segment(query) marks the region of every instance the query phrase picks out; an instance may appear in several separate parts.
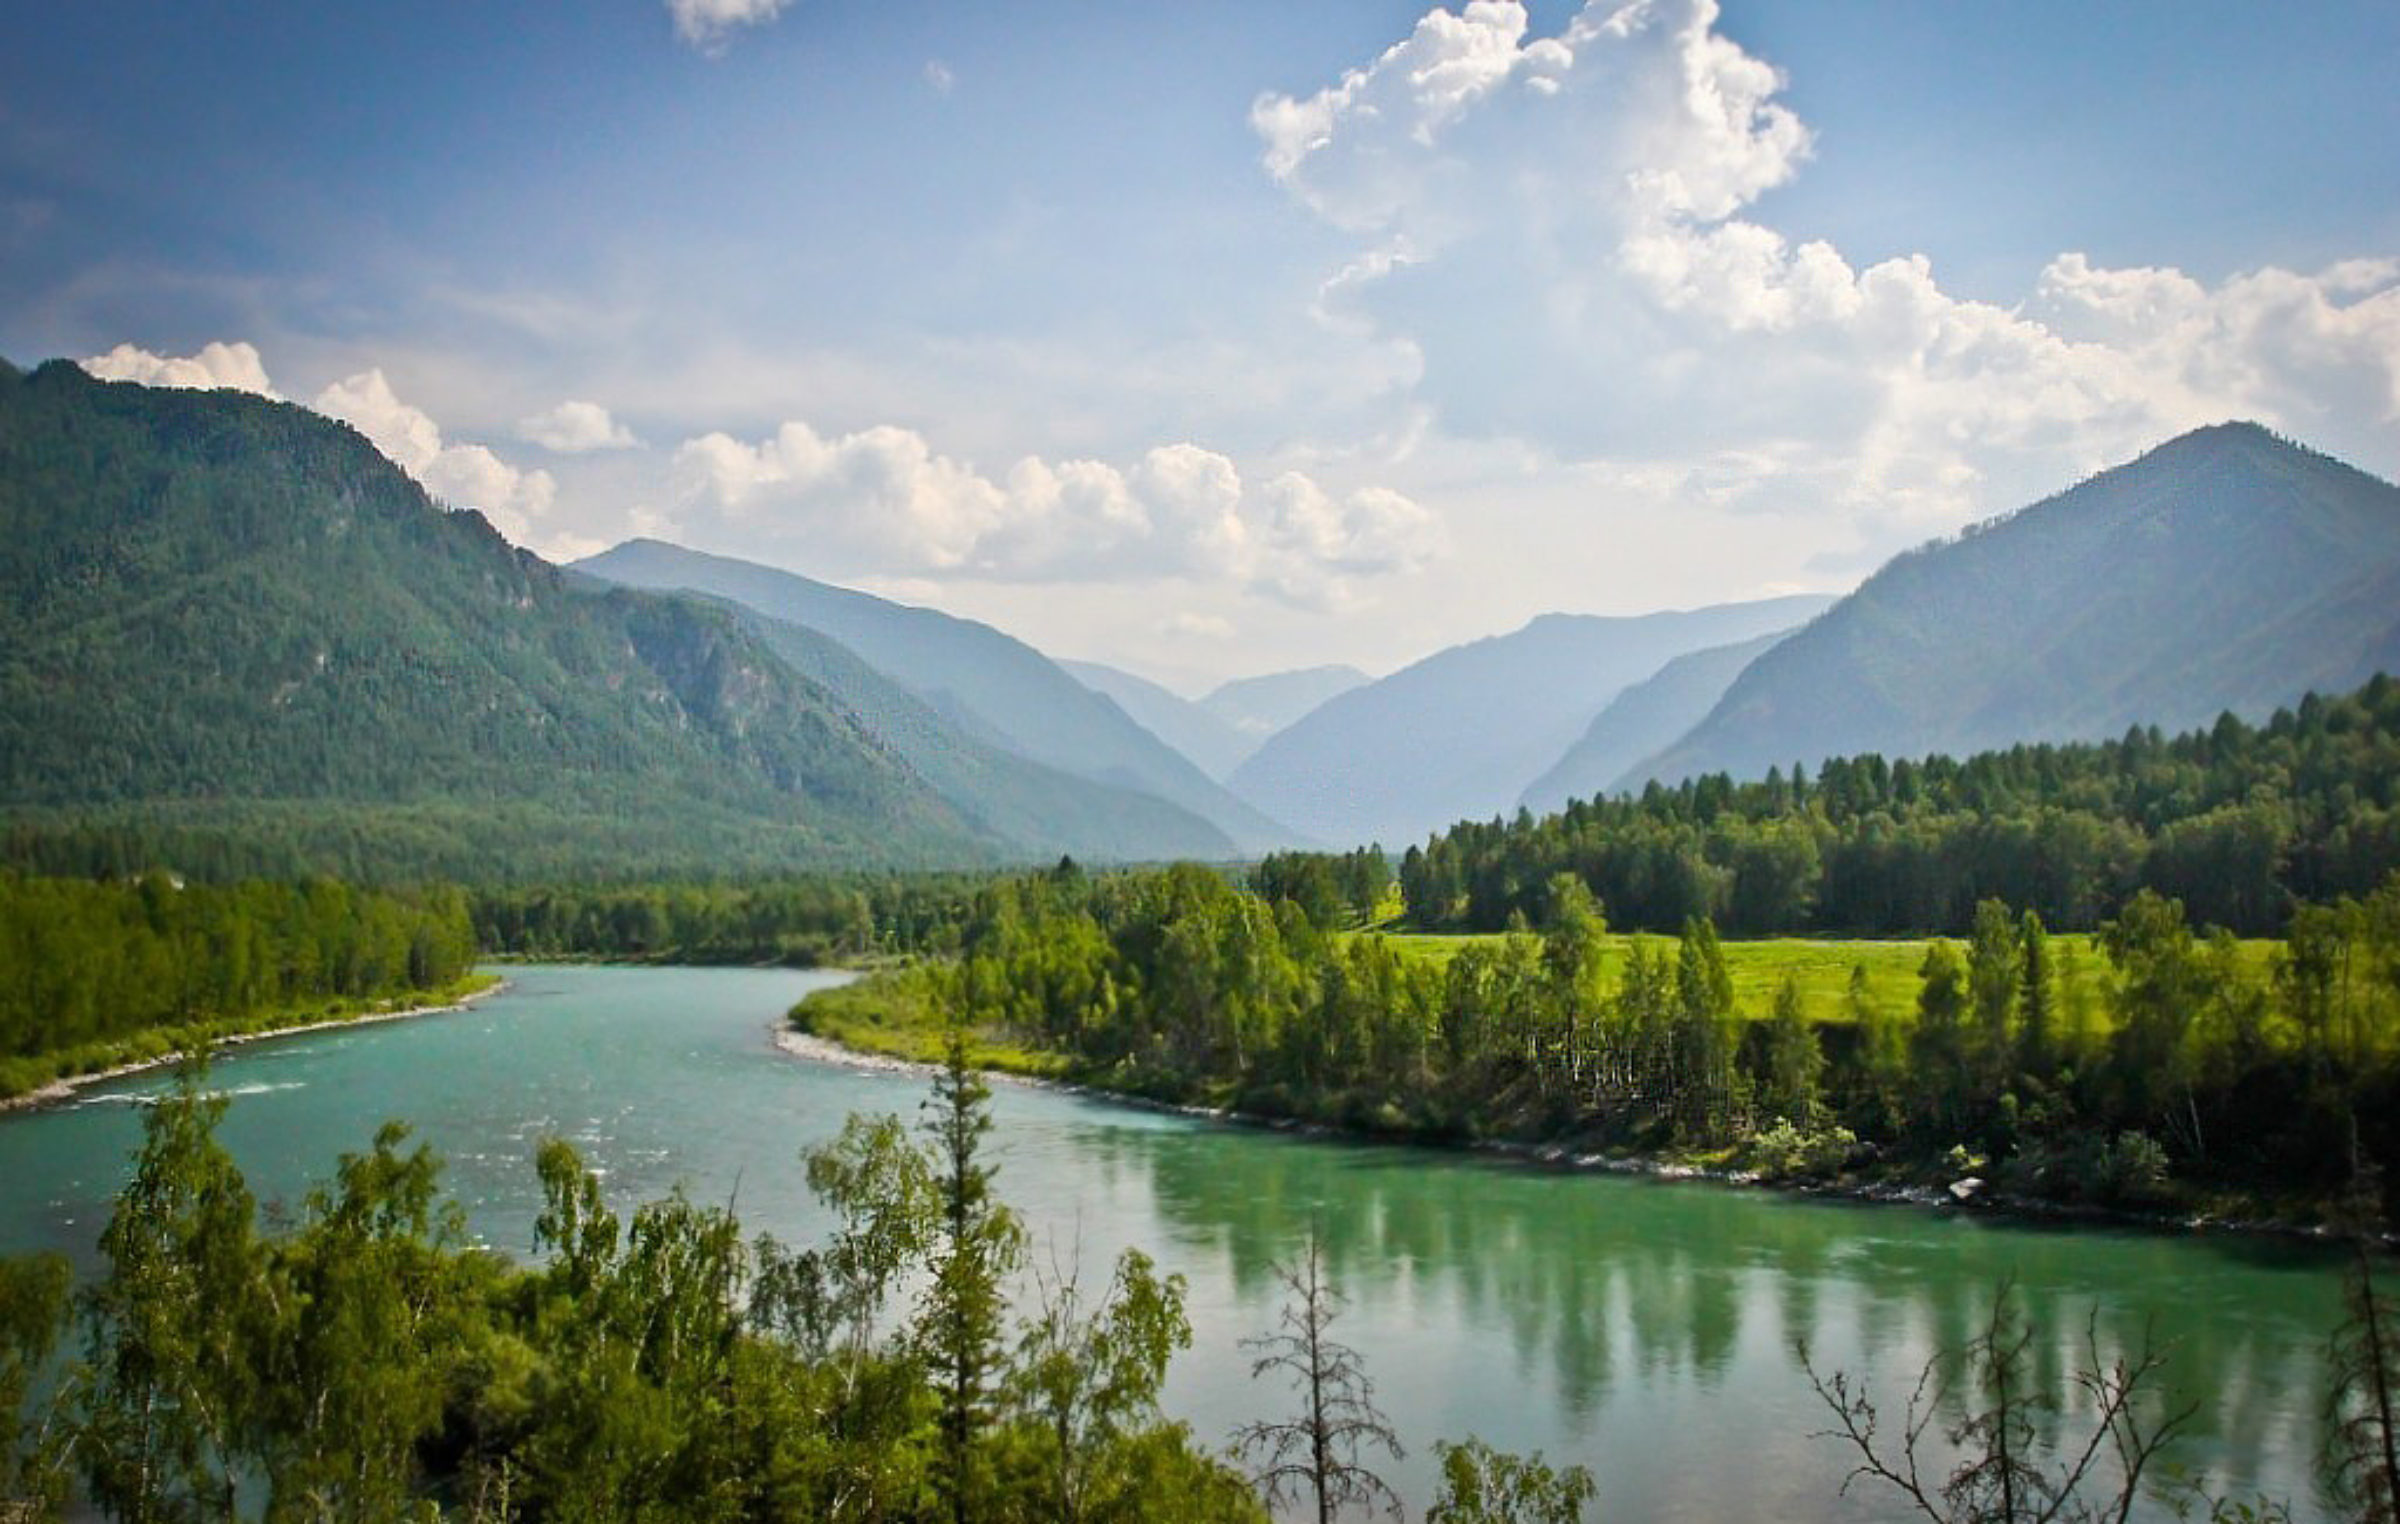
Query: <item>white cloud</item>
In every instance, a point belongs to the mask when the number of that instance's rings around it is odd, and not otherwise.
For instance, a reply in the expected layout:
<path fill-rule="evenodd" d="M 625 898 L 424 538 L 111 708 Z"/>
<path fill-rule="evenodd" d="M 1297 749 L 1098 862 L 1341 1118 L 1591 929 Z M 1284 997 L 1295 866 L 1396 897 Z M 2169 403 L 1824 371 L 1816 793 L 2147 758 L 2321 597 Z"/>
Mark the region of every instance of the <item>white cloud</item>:
<path fill-rule="evenodd" d="M 452 505 L 480 510 L 510 541 L 532 544 L 537 522 L 549 513 L 555 498 L 555 483 L 547 471 L 521 471 L 483 445 L 446 443 L 437 424 L 426 412 L 399 399 L 379 367 L 350 376 L 325 388 L 312 405 L 319 412 L 349 423 L 435 497 Z M 543 544 L 536 549 L 573 549 Z"/>
<path fill-rule="evenodd" d="M 232 388 L 280 400 L 266 373 L 259 351 L 248 342 L 211 342 L 191 357 L 165 357 L 123 342 L 106 354 L 81 361 L 82 369 L 102 380 L 136 382 L 154 386 L 199 389 Z"/>
<path fill-rule="evenodd" d="M 1187 442 L 1152 449 L 1126 469 L 1094 460 L 1021 459 L 997 480 L 934 449 L 915 431 L 885 425 L 831 438 L 798 421 L 754 444 L 718 432 L 687 441 L 677 452 L 678 522 L 715 540 L 730 541 L 827 573 L 854 576 L 936 575 L 1014 583 L 1185 578 L 1244 586 L 1308 606 L 1330 606 L 1356 598 L 1360 581 L 1414 571 L 1443 546 L 1440 525 L 1429 512 L 1395 491 L 1371 487 L 1338 498 L 1297 472 L 1252 488 L 1229 458 Z"/>
<path fill-rule="evenodd" d="M 713 54 L 722 52 L 733 31 L 771 21 L 787 7 L 791 0 L 666 0 L 679 37 L 702 52 Z"/>
<path fill-rule="evenodd" d="M 1361 241 L 1324 280 L 1320 313 L 1329 329 L 1414 352 L 1415 396 L 1445 433 L 1533 442 L 1549 457 L 1672 482 L 1676 501 L 1924 527 L 2019 503 L 2188 427 L 2233 416 L 2259 417 L 2332 450 L 2382 457 L 2400 406 L 2400 264 L 2361 259 L 2312 274 L 2268 268 L 2211 285 L 2177 270 L 2105 270 L 2070 252 L 2051 262 L 2025 304 L 2010 309 L 1951 296 L 1921 256 L 1856 268 L 1828 242 L 1794 243 L 1752 214 L 1759 197 L 1802 171 L 1814 147 L 1807 126 L 1779 100 L 1780 74 L 1717 32 L 1714 0 L 1594 0 L 1555 37 L 1531 37 L 1521 4 L 1479 0 L 1458 14 L 1436 10 L 1376 60 L 1310 97 L 1262 96 L 1251 110 L 1267 173 L 1313 214 Z"/>
<path fill-rule="evenodd" d="M 938 94 L 947 96 L 953 92 L 957 82 L 955 72 L 945 61 L 937 58 L 928 60 L 924 66 L 923 75 L 927 84 Z"/>
<path fill-rule="evenodd" d="M 570 399 L 545 412 L 522 419 L 518 425 L 519 436 L 558 454 L 574 454 L 632 448 L 640 444 L 632 432 L 598 403 Z"/>

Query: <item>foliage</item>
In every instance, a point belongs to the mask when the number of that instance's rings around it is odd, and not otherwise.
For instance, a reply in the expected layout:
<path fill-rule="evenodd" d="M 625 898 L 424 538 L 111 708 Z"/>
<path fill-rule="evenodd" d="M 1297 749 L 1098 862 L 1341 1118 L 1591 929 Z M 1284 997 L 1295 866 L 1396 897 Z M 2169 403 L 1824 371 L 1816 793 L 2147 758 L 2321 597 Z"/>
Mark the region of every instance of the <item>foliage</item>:
<path fill-rule="evenodd" d="M 1575 1465 L 1556 1470 L 1543 1461 L 1539 1451 L 1527 1458 L 1495 1450 L 1472 1436 L 1461 1443 L 1436 1442 L 1444 1489 L 1426 1515 L 1426 1524 L 1582 1524 L 1584 1508 L 1596 1494 L 1596 1483 L 1587 1468 Z"/>
<path fill-rule="evenodd" d="M 2304 910 L 2281 947 L 2194 931 L 2181 904 L 2143 891 L 2092 938 L 2058 937 L 1997 901 L 1980 906 L 1970 940 L 1808 952 L 1820 987 L 1853 949 L 1848 991 L 1813 1012 L 1798 980 L 1757 977 L 1804 961 L 1784 942 L 1757 956 L 1695 916 L 1676 940 L 1615 937 L 1582 880 L 1563 874 L 1550 885 L 1541 931 L 1472 938 L 1431 957 L 1422 939 L 1321 931 L 1295 903 L 1270 904 L 1209 871 L 1188 866 L 1099 876 L 1059 870 L 988 881 L 956 923 L 957 955 L 805 1003 L 798 1018 L 818 1032 L 932 1058 L 952 1022 L 973 1033 L 979 1060 L 1141 1094 L 1429 1138 L 1500 1136 L 1739 1154 L 1768 1175 L 1829 1176 L 1874 1160 L 1942 1178 L 1955 1148 L 2019 1193 L 2135 1209 L 2171 1202 L 2195 1184 L 2323 1203 L 2344 1187 L 2354 1123 L 2365 1155 L 2388 1161 L 2400 1148 L 2380 1099 L 2400 1088 L 2400 876 L 2368 897 Z"/>
<path fill-rule="evenodd" d="M 1698 915 L 1737 935 L 1971 933 L 1981 904 L 1995 900 L 2035 914 L 2051 929 L 2089 930 L 2120 913 L 2141 889 L 2183 901 L 2195 919 L 2246 935 L 2280 934 L 2296 906 L 2367 894 L 2400 865 L 2400 684 L 2380 675 L 2348 696 L 2308 698 L 2257 727 L 2232 717 L 2171 740 L 2139 727 L 2113 743 L 2025 745 L 1956 759 L 1833 758 L 1812 779 L 1799 770 L 1740 785 L 1720 773 L 1626 797 L 1574 801 L 1556 815 L 1462 823 L 1405 852 L 1397 873 L 1411 923 L 1424 930 L 1502 930 L 1515 918 L 1538 923 L 1557 873 L 1579 876 L 1620 925 L 1668 933 Z"/>
<path fill-rule="evenodd" d="M 152 1030 L 251 1026 L 275 1015 L 333 1002 L 383 999 L 450 985 L 468 972 L 476 952 L 463 895 L 449 888 L 403 894 L 365 892 L 323 879 L 304 885 L 251 882 L 222 887 L 185 885 L 156 872 L 127 883 L 24 879 L 0 872 L 0 1060 L 27 1060 L 124 1040 Z M 39 1074 L 39 1063 L 0 1064 L 0 1081 Z"/>
<path fill-rule="evenodd" d="M 596 588 L 508 545 L 475 511 L 446 511 L 353 429 L 299 407 L 244 395 L 100 383 L 65 361 L 0 375 L 0 794 L 7 861 L 53 873 L 121 873 L 163 864 L 191 876 L 495 877 L 623 872 L 634 863 L 684 872 L 989 860 L 995 846 L 944 803 L 824 688 L 795 672 L 730 612 L 698 600 Z"/>
<path fill-rule="evenodd" d="M 945 1085 L 926 1144 L 892 1118 L 856 1118 L 805 1163 L 837 1226 L 827 1243 L 794 1253 L 766 1239 L 747 1246 L 731 1213 L 672 1195 L 620 1216 L 570 1146 L 553 1138 L 539 1148 L 541 1265 L 522 1269 L 464 1243 L 457 1208 L 440 1197 L 438 1161 L 395 1123 L 338 1165 L 291 1222 L 269 1228 L 217 1133 L 225 1108 L 194 1070 L 146 1119 L 143 1147 L 101 1241 L 101 1272 L 70 1302 L 61 1261 L 0 1261 L 0 1517 L 49 1517 L 73 1503 L 125 1520 L 366 1520 L 891 1521 L 964 1515 L 979 1520 L 1261 1524 L 1264 1516 L 1241 1477 L 1158 1412 L 1158 1395 L 1172 1354 L 1190 1343 L 1183 1282 L 1129 1251 L 1101 1298 L 1086 1303 L 1067 1277 L 1040 1282 L 1037 1308 L 1015 1317 L 992 1249 L 1015 1231 L 997 1199 L 970 1200 L 960 1237 L 961 1182 L 989 1176 L 973 1159 L 978 1086 Z M 36 1377 L 72 1320 L 82 1356 L 45 1386 Z M 896 1292 L 925 1286 L 915 1316 L 896 1325 L 885 1315 Z M 974 1373 L 962 1385 L 956 1355 L 971 1336 Z M 971 1277 L 956 1262 L 976 1243 L 986 1251 Z"/>

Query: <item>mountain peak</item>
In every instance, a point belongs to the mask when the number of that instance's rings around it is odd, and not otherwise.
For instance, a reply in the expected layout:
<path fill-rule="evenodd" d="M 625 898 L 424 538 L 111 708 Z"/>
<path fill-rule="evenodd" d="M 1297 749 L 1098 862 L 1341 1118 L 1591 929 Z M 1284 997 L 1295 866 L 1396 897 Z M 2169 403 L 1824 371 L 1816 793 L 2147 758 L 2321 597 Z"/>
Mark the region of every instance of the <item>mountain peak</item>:
<path fill-rule="evenodd" d="M 1719 770 L 1754 778 L 1771 764 L 1841 755 L 1958 755 L 2022 742 L 2103 739 L 2135 723 L 2190 729 L 2226 711 L 2257 719 L 2310 690 L 2345 691 L 2400 662 L 2400 488 L 2245 420 L 2198 428 L 2040 502 L 1894 560 L 1813 625 L 1756 660 L 1694 730 L 1646 769 L 1665 781 Z"/>

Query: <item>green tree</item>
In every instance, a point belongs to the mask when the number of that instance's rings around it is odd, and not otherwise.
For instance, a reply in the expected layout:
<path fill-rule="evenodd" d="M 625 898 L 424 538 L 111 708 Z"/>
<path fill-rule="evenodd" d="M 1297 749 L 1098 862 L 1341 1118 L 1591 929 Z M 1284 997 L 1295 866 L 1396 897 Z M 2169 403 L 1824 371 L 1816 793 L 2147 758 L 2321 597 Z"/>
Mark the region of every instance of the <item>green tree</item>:
<path fill-rule="evenodd" d="M 185 1065 L 175 1090 L 150 1109 L 133 1171 L 99 1240 L 104 1269 L 82 1295 L 90 1374 L 76 1453 L 96 1504 L 122 1519 L 144 1524 L 230 1515 L 238 1476 L 257 1429 L 260 1375 L 249 1348 L 262 1313 L 257 1292 L 265 1284 L 251 1192 L 215 1133 L 227 1102 L 203 1093 L 204 1060 Z"/>
<path fill-rule="evenodd" d="M 1538 1450 L 1528 1458 L 1496 1450 L 1472 1436 L 1461 1443 L 1435 1442 L 1444 1488 L 1426 1515 L 1426 1524 L 1582 1524 L 1585 1506 L 1596 1496 L 1596 1484 L 1588 1469 L 1577 1464 L 1557 1469 L 1544 1462 Z"/>
<path fill-rule="evenodd" d="M 1149 1256 L 1129 1248 L 1118 1259 L 1108 1291 L 1096 1305 L 1086 1306 L 1072 1276 L 1040 1280 L 1038 1312 L 1023 1329 L 1006 1393 L 1026 1455 L 1025 1479 L 1011 1490 L 1013 1506 L 1028 1517 L 1070 1524 L 1129 1517 L 1153 1510 L 1163 1499 L 1145 1498 L 1151 1480 L 1130 1463 L 1139 1455 L 1134 1439 L 1159 1423 L 1158 1394 L 1175 1351 L 1190 1347 L 1191 1329 L 1183 1308 L 1187 1282 L 1179 1275 L 1159 1276 Z"/>
<path fill-rule="evenodd" d="M 1765 1113 L 1785 1119 L 1804 1132 L 1815 1128 L 1822 1105 L 1821 1083 L 1826 1061 L 1814 1026 L 1804 1016 L 1798 985 L 1788 976 L 1780 986 L 1764 1032 L 1765 1062 L 1761 1088 L 1761 1107 Z"/>
<path fill-rule="evenodd" d="M 984 1137 L 990 1129 L 989 1089 L 969 1063 L 964 1027 L 951 1025 L 942 1069 L 936 1075 L 927 1129 L 934 1143 L 938 1213 L 930 1277 L 917 1322 L 917 1339 L 927 1361 L 938 1400 L 940 1443 L 935 1485 L 954 1524 L 965 1524 L 983 1513 L 990 1486 L 984 1443 L 1007 1353 L 1003 1343 L 1004 1281 L 1023 1259 L 1023 1231 L 1015 1215 L 991 1194 L 992 1167 L 979 1158 Z"/>
<path fill-rule="evenodd" d="M 0 1517 L 49 1518 L 62 1506 L 68 1482 L 64 1451 L 68 1438 L 62 1397 L 55 1393 L 35 1412 L 26 1411 L 32 1387 L 66 1330 L 71 1308 L 72 1273 L 69 1262 L 59 1254 L 0 1259 Z"/>
<path fill-rule="evenodd" d="M 461 1334 L 460 1263 L 452 1250 L 464 1234 L 457 1209 L 436 1210 L 439 1166 L 423 1144 L 403 1155 L 406 1126 L 391 1122 L 379 1130 L 370 1153 L 342 1157 L 333 1186 L 311 1192 L 304 1225 L 272 1247 L 268 1275 L 275 1326 L 265 1332 L 274 1352 L 273 1377 L 262 1389 L 271 1441 L 265 1445 L 270 1519 L 396 1518 L 418 1487 L 417 1447 L 440 1430 Z"/>

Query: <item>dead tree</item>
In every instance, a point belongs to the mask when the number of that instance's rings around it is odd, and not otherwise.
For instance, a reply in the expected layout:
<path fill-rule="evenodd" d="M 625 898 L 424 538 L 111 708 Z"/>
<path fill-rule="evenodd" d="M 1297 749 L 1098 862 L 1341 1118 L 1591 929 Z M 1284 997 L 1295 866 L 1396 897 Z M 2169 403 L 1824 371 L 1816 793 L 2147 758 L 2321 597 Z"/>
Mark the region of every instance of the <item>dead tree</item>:
<path fill-rule="evenodd" d="M 1341 1295 L 1324 1278 L 1320 1240 L 1312 1227 L 1299 1265 L 1273 1267 L 1289 1293 L 1276 1331 L 1242 1342 L 1257 1353 L 1251 1378 L 1279 1372 L 1289 1379 L 1303 1407 L 1291 1420 L 1251 1422 L 1235 1432 L 1234 1452 L 1253 1467 L 1253 1476 L 1272 1509 L 1313 1496 L 1318 1524 L 1329 1524 L 1344 1507 L 1384 1505 L 1397 1518 L 1402 1508 L 1396 1492 L 1361 1461 L 1361 1451 L 1379 1447 L 1397 1461 L 1405 1452 L 1383 1413 L 1376 1408 L 1360 1354 L 1326 1335 L 1342 1304 Z"/>
<path fill-rule="evenodd" d="M 2337 1496 L 2356 1511 L 2357 1524 L 2400 1524 L 2400 1431 L 2395 1424 L 2395 1388 L 2400 1386 L 2400 1310 L 2375 1286 L 2371 1253 L 2363 1239 L 2355 1244 L 2356 1257 L 2344 1284 L 2349 1317 L 2335 1335 L 2329 1394 L 2327 1470 Z"/>
<path fill-rule="evenodd" d="M 2081 1441 L 2047 1443 L 2042 1422 L 2059 1404 L 2035 1385 L 2031 1369 L 2032 1331 L 2014 1305 L 2013 1287 L 2002 1283 L 1983 1332 L 1962 1350 L 1937 1351 L 1922 1368 L 1903 1415 L 1897 1454 L 1879 1431 L 1879 1413 L 1862 1384 L 1843 1371 L 1822 1377 L 1800 1349 L 1812 1386 L 1835 1416 L 1836 1426 L 1818 1436 L 1841 1440 L 1856 1452 L 1859 1462 L 1844 1479 L 1843 1494 L 1863 1477 L 1898 1491 L 1921 1516 L 1937 1524 L 2123 1524 L 2135 1506 L 2143 1474 L 2164 1446 L 2197 1412 L 2197 1404 L 2174 1405 L 2145 1419 L 2136 1401 L 2166 1363 L 2147 1335 L 2137 1353 L 2105 1361 L 2099 1351 L 2096 1311 L 2086 1329 L 2086 1358 L 2074 1377 L 2092 1412 Z M 1948 1471 L 1928 1476 L 1927 1437 L 1950 1410 L 1961 1413 L 1940 1429 L 1957 1456 Z"/>

